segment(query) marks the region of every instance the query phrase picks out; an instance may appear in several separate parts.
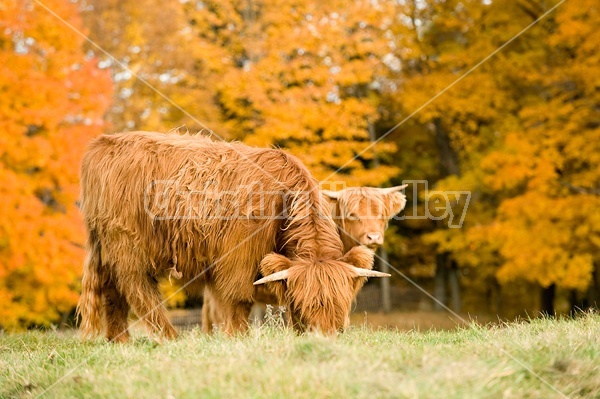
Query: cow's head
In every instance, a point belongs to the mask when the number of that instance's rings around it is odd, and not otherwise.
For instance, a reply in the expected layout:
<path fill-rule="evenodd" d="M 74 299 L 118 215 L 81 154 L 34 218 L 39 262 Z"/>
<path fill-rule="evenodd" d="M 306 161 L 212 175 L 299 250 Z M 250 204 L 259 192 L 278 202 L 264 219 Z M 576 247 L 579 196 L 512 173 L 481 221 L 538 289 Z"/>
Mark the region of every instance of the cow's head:
<path fill-rule="evenodd" d="M 339 191 L 321 190 L 322 194 L 330 200 L 333 217 L 340 230 L 340 234 L 344 245 L 344 250 L 347 251 L 354 246 L 361 244 L 373 249 L 377 248 L 383 244 L 384 232 L 390 218 L 400 212 L 406 206 L 406 196 L 401 192 L 407 185 L 388 188 L 379 188 L 363 187 L 349 188 Z"/>
<path fill-rule="evenodd" d="M 374 253 L 367 248 L 358 246 L 348 252 L 338 260 L 313 260 L 297 259 L 291 260 L 283 255 L 272 253 L 265 256 L 260 265 L 261 271 L 265 277 L 255 282 L 255 285 L 267 283 L 269 288 L 277 297 L 280 303 L 285 304 L 289 308 L 292 323 L 297 330 L 316 330 L 328 333 L 333 333 L 343 330 L 347 325 L 352 302 L 357 293 L 365 282 L 367 277 L 389 277 L 390 275 L 372 270 Z"/>

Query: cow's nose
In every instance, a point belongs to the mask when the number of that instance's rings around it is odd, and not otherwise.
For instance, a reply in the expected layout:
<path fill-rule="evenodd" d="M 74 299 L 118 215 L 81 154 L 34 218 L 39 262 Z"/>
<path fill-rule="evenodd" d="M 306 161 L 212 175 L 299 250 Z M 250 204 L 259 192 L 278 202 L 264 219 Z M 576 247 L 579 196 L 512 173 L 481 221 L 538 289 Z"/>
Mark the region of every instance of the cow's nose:
<path fill-rule="evenodd" d="M 367 233 L 366 237 L 367 239 L 367 245 L 382 245 L 383 243 L 383 239 L 382 234 L 374 232 L 370 232 L 372 233 Z"/>

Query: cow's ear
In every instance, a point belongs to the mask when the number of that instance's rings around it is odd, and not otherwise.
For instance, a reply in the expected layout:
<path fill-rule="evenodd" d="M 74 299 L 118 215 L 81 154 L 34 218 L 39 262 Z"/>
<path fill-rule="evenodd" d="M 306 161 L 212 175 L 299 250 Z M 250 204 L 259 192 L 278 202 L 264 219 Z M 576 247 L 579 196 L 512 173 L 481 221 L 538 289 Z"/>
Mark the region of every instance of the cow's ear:
<path fill-rule="evenodd" d="M 332 201 L 336 201 L 340 198 L 341 192 L 342 191 L 335 191 L 325 190 L 321 190 L 321 192 L 327 199 Z"/>
<path fill-rule="evenodd" d="M 344 255 L 340 260 L 358 268 L 371 270 L 373 268 L 374 258 L 374 252 L 367 248 L 363 246 L 355 246 Z M 354 298 L 358 292 L 362 287 L 367 280 L 368 279 L 365 277 L 352 278 L 353 292 Z"/>
<path fill-rule="evenodd" d="M 342 218 L 343 213 L 340 209 L 341 204 L 339 200 L 340 199 L 341 191 L 337 191 L 321 190 L 321 193 L 323 197 L 327 202 L 331 211 L 333 219 L 336 220 Z"/>
<path fill-rule="evenodd" d="M 260 270 L 262 274 L 266 278 L 273 275 L 286 272 L 290 268 L 292 263 L 290 259 L 284 256 L 274 253 L 270 253 L 264 257 L 260 264 Z M 281 304 L 285 303 L 285 279 L 269 282 L 264 284 L 268 290 L 274 294 L 277 298 L 279 303 Z"/>
<path fill-rule="evenodd" d="M 260 270 L 264 277 L 272 274 L 286 270 L 291 266 L 291 260 L 288 258 L 282 255 L 274 253 L 268 253 L 263 259 L 260 264 Z"/>
<path fill-rule="evenodd" d="M 347 252 L 340 260 L 358 268 L 371 270 L 373 268 L 374 256 L 374 252 L 366 247 L 358 245 L 354 247 Z"/>
<path fill-rule="evenodd" d="M 391 218 L 403 210 L 406 205 L 406 197 L 403 193 L 399 192 L 394 192 L 386 195 L 386 200 L 385 202 L 387 206 L 388 215 L 386 215 L 388 219 Z"/>

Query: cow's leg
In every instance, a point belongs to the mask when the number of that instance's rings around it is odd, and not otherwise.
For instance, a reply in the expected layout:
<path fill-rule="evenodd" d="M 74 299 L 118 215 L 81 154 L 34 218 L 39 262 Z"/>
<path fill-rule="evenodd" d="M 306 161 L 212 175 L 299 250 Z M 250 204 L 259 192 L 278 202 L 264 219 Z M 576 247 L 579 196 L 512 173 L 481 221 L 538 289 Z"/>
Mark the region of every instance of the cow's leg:
<path fill-rule="evenodd" d="M 252 307 L 252 302 L 246 301 L 238 301 L 232 302 L 228 301 L 224 301 L 220 303 L 218 310 L 221 320 L 224 325 L 224 330 L 227 334 L 232 335 L 244 332 L 248 329 L 250 312 Z"/>
<path fill-rule="evenodd" d="M 253 303 L 244 301 L 242 302 L 237 302 L 230 305 L 227 319 L 225 325 L 226 325 L 225 330 L 228 334 L 234 334 L 240 332 L 244 332 L 248 329 L 249 325 L 249 318 L 251 310 Z"/>
<path fill-rule="evenodd" d="M 223 324 L 225 333 L 232 335 L 237 333 L 247 331 L 250 312 L 252 305 L 252 301 L 234 300 L 235 301 L 223 299 L 218 293 L 207 288 L 206 292 L 210 290 L 209 296 L 209 312 L 208 316 L 212 323 Z"/>
<path fill-rule="evenodd" d="M 253 283 L 258 272 L 258 265 L 263 257 L 259 254 L 264 252 L 256 249 L 251 241 L 246 241 L 234 251 L 229 251 L 221 257 L 211 274 L 212 280 L 211 287 L 214 301 L 211 302 L 211 306 L 215 305 L 216 312 L 212 311 L 212 315 L 216 315 L 224 324 L 226 333 L 233 334 L 246 331 L 249 326 L 249 316 L 254 299 L 255 289 Z M 248 257 L 248 253 L 257 258 Z"/>
<path fill-rule="evenodd" d="M 204 290 L 203 304 L 202 309 L 202 331 L 208 334 L 212 333 L 214 329 L 214 324 L 219 323 L 220 320 L 214 320 L 213 314 L 217 312 L 216 305 L 218 305 L 214 303 L 215 300 L 209 288 L 207 286 Z"/>
<path fill-rule="evenodd" d="M 211 305 L 210 302 L 205 299 L 202 308 L 202 332 L 209 334 L 213 333 L 213 322 L 210 317 L 210 309 Z"/>
<path fill-rule="evenodd" d="M 142 268 L 131 267 L 125 272 L 129 275 L 121 276 L 118 280 L 120 289 L 124 294 L 128 302 L 138 317 L 143 320 L 149 327 L 153 331 L 168 339 L 176 338 L 178 334 L 169 321 L 162 300 L 157 280 L 151 276 Z"/>
<path fill-rule="evenodd" d="M 103 292 L 103 300 L 104 310 L 103 315 L 104 319 L 104 323 L 107 327 L 106 334 L 106 338 L 111 342 L 127 342 L 129 339 L 128 323 L 127 319 L 129 310 L 129 305 L 124 295 L 119 292 L 114 282 L 110 281 L 105 285 Z"/>

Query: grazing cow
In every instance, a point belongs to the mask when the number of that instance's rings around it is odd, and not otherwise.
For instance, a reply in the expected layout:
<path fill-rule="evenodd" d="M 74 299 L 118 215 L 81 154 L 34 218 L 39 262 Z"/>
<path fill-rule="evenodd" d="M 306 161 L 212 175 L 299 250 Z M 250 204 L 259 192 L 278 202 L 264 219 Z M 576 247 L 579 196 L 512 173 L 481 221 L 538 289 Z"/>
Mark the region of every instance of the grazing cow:
<path fill-rule="evenodd" d="M 344 246 L 344 254 L 360 244 L 375 250 L 383 244 L 384 232 L 390 219 L 401 211 L 406 206 L 406 196 L 400 192 L 406 185 L 388 188 L 356 187 L 336 191 L 322 190 L 322 194 L 329 200 L 331 211 Z M 220 315 L 220 311 L 215 307 L 211 293 L 205 290 L 203 299 L 202 320 L 202 331 L 209 333 L 213 331 L 213 326 L 223 324 L 223 319 Z M 256 302 L 271 304 L 278 303 L 275 295 L 270 293 L 265 287 L 261 286 L 256 289 L 254 298 Z"/>
<path fill-rule="evenodd" d="M 209 290 L 225 321 L 225 330 L 230 333 L 245 330 L 253 301 L 255 277 L 261 273 L 264 277 L 255 284 L 269 283 L 279 301 L 288 305 L 295 328 L 334 332 L 345 327 L 353 298 L 368 277 L 390 276 L 372 270 L 373 254 L 368 248 L 357 247 L 345 254 L 327 203 L 320 194 L 317 182 L 296 158 L 280 150 L 254 148 L 238 143 L 217 142 L 205 136 L 135 132 L 101 136 L 92 142 L 84 157 L 81 174 L 81 207 L 88 234 L 88 256 L 85 263 L 78 311 L 84 336 L 98 335 L 105 324 L 107 338 L 112 341 L 128 340 L 127 315 L 130 307 L 155 332 L 166 338 L 173 338 L 178 335 L 166 317 L 156 279 L 169 275 L 181 279 L 183 283 L 203 284 Z"/>

